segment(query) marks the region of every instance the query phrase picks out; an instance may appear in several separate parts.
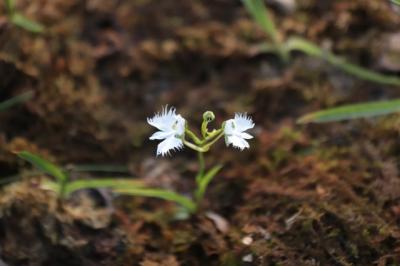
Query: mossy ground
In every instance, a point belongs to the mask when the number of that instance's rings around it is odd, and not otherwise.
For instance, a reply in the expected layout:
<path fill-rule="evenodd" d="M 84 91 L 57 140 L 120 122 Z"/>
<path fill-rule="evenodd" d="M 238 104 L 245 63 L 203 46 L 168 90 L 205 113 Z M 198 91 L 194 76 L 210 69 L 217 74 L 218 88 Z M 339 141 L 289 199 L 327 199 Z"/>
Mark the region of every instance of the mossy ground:
<path fill-rule="evenodd" d="M 364 82 L 347 75 L 319 60 L 296 54 L 289 63 L 281 62 L 277 56 L 262 53 L 258 45 L 265 40 L 265 35 L 250 18 L 239 1 L 89 1 L 67 0 L 37 1 L 16 1 L 19 12 L 47 26 L 46 34 L 34 35 L 9 23 L 6 16 L 0 15 L 0 101 L 28 90 L 34 91 L 34 98 L 24 104 L 0 113 L 0 176 L 20 175 L 29 169 L 12 152 L 26 149 L 61 164 L 128 164 L 130 174 L 158 186 L 185 192 L 191 191 L 196 168 L 196 156 L 187 150 L 166 158 L 155 158 L 155 143 L 148 141 L 151 130 L 145 119 L 166 104 L 173 105 L 194 125 L 199 124 L 202 112 L 211 109 L 216 113 L 218 123 L 230 118 L 237 111 L 249 112 L 256 124 L 251 149 L 243 152 L 227 148 L 221 143 L 209 153 L 208 162 L 217 160 L 226 166 L 208 190 L 202 213 L 183 221 L 172 219 L 176 206 L 159 200 L 127 197 L 113 198 L 109 191 L 82 191 L 69 200 L 63 210 L 54 208 L 55 196 L 37 189 L 37 176 L 15 180 L 11 186 L 5 186 L 1 193 L 0 248 L 1 259 L 10 265 L 191 265 L 400 265 L 400 182 L 398 162 L 400 151 L 398 116 L 349 122 L 302 126 L 295 124 L 296 119 L 307 112 L 344 103 L 400 97 L 400 88 Z M 308 0 L 299 2 L 294 13 L 286 14 L 274 5 L 271 10 L 283 37 L 292 34 L 301 35 L 368 68 L 399 75 L 400 69 L 382 59 L 391 55 L 386 40 L 399 31 L 400 17 L 386 1 L 326 1 Z"/>

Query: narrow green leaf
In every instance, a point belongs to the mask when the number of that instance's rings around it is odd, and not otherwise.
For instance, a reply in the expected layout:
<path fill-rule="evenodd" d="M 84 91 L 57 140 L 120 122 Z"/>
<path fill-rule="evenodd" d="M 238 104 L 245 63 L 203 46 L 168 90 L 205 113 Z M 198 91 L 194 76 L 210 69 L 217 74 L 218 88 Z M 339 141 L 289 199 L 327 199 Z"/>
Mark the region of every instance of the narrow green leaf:
<path fill-rule="evenodd" d="M 276 28 L 274 23 L 270 17 L 269 17 L 267 8 L 265 6 L 263 0 L 242 0 L 243 3 L 247 10 L 256 22 L 258 23 L 265 33 L 270 36 L 276 45 L 278 42 L 278 36 Z"/>
<path fill-rule="evenodd" d="M 77 190 L 86 189 L 110 188 L 113 189 L 128 189 L 126 188 L 133 189 L 140 188 L 144 186 L 143 182 L 138 180 L 115 178 L 104 178 L 100 179 L 77 180 L 67 183 L 65 191 L 67 197 L 68 196 Z"/>
<path fill-rule="evenodd" d="M 33 91 L 30 91 L 26 92 L 11 98 L 5 101 L 1 102 L 0 103 L 0 111 L 3 111 L 17 104 L 19 104 L 25 102 L 29 100 L 33 97 Z"/>
<path fill-rule="evenodd" d="M 400 98 L 395 100 L 385 101 L 381 101 L 365 103 L 346 105 L 338 107 L 328 109 L 307 114 L 298 119 L 298 123 L 312 123 L 310 122 L 318 123 L 344 120 L 360 118 L 365 118 L 377 116 L 384 115 L 392 113 L 400 112 Z"/>
<path fill-rule="evenodd" d="M 11 16 L 14 13 L 15 9 L 15 1 L 13 0 L 5 0 L 5 3 L 7 11 Z"/>
<path fill-rule="evenodd" d="M 14 13 L 11 17 L 11 22 L 20 27 L 24 29 L 33 33 L 40 33 L 44 32 L 45 29 L 44 26 L 36 22 L 31 20 L 24 16 L 18 13 Z"/>
<path fill-rule="evenodd" d="M 305 39 L 298 37 L 292 37 L 287 41 L 286 46 L 289 51 L 300 51 L 305 53 L 308 55 L 316 57 L 323 57 L 326 52 L 319 47 L 313 43 Z"/>
<path fill-rule="evenodd" d="M 384 75 L 350 63 L 335 55 L 329 52 L 323 50 L 319 47 L 313 43 L 301 38 L 293 37 L 286 44 L 286 48 L 288 52 L 293 51 L 300 51 L 308 55 L 321 58 L 327 61 L 331 64 L 341 69 L 346 72 L 355 76 L 361 79 L 370 81 L 382 84 L 393 85 L 400 85 L 400 78 L 395 76 Z"/>
<path fill-rule="evenodd" d="M 196 204 L 193 201 L 186 197 L 178 194 L 174 192 L 161 189 L 143 188 L 128 188 L 124 189 L 116 189 L 115 191 L 122 194 L 136 196 L 153 197 L 170 201 L 180 204 L 191 212 L 195 212 L 196 208 Z"/>
<path fill-rule="evenodd" d="M 100 164 L 102 165 L 90 164 L 85 164 L 83 165 L 73 165 L 67 169 L 69 169 L 75 172 L 102 172 L 111 173 L 109 172 L 116 173 L 128 173 L 129 171 L 128 167 L 124 165 L 108 165 Z"/>
<path fill-rule="evenodd" d="M 216 165 L 207 172 L 199 181 L 197 185 L 198 186 L 195 195 L 197 200 L 200 201 L 203 197 L 208 185 L 219 171 L 222 169 L 223 165 Z"/>
<path fill-rule="evenodd" d="M 391 0 L 392 3 L 396 5 L 399 5 L 400 7 L 400 0 Z"/>
<path fill-rule="evenodd" d="M 18 152 L 18 156 L 23 159 L 29 162 L 40 170 L 44 172 L 57 179 L 58 182 L 62 183 L 66 182 L 68 178 L 66 174 L 57 166 L 42 158 L 36 155 L 26 151 Z"/>

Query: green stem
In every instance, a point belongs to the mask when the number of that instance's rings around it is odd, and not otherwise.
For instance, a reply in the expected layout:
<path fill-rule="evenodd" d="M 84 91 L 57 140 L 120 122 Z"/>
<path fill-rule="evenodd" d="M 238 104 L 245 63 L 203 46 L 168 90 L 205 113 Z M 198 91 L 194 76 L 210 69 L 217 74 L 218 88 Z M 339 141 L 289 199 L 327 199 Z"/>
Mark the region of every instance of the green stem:
<path fill-rule="evenodd" d="M 216 143 L 224 134 L 224 123 L 221 128 L 217 130 L 213 130 L 212 132 L 208 132 L 207 127 L 207 123 L 204 119 L 202 126 L 202 133 L 203 139 L 200 140 L 192 131 L 187 128 L 186 127 L 185 134 L 195 142 L 193 143 L 188 141 L 184 138 L 182 138 L 184 145 L 198 152 L 199 169 L 195 179 L 197 188 L 194 194 L 195 201 L 193 202 L 194 206 L 193 211 L 196 211 L 204 196 L 204 194 L 209 183 L 215 175 L 219 170 L 220 166 L 212 168 L 211 170 L 206 173 L 205 170 L 205 162 L 203 153 L 208 151 L 212 145 Z"/>
<path fill-rule="evenodd" d="M 203 153 L 203 152 L 207 152 L 209 149 L 209 147 L 201 147 L 194 144 L 190 142 L 185 140 L 185 139 L 182 140 L 184 144 L 185 145 L 190 148 L 196 151 Z"/>
<path fill-rule="evenodd" d="M 186 128 L 185 132 L 187 136 L 188 136 L 198 145 L 200 145 L 202 142 L 196 135 L 195 133 L 190 130 L 191 129 Z"/>
<path fill-rule="evenodd" d="M 223 130 L 222 127 L 221 129 L 215 130 L 209 133 L 208 136 L 201 141 L 200 145 L 204 145 L 208 142 L 210 141 L 217 136 L 218 136 L 219 133 L 220 135 Z"/>
<path fill-rule="evenodd" d="M 216 131 L 219 132 L 219 136 L 218 134 L 217 137 L 212 138 L 210 135 L 211 138 L 207 138 L 202 141 L 201 146 L 198 146 L 184 139 L 182 140 L 184 144 L 185 145 L 190 148 L 201 153 L 207 152 L 213 144 L 219 140 L 224 134 L 225 133 L 221 130 L 222 131 Z M 205 144 L 204 143 L 205 140 L 209 140 L 212 139 L 211 141 Z"/>
<path fill-rule="evenodd" d="M 216 175 L 220 170 L 222 167 L 222 165 L 217 165 L 212 168 L 204 174 L 203 175 L 200 180 L 196 180 L 197 182 L 197 187 L 194 196 L 197 206 L 199 206 L 203 199 L 205 193 L 209 184 Z"/>
<path fill-rule="evenodd" d="M 203 137 L 203 139 L 207 137 L 208 129 L 207 130 L 208 122 L 209 121 L 204 120 L 201 126 L 201 133 Z"/>
<path fill-rule="evenodd" d="M 66 197 L 67 180 L 62 180 L 59 185 L 59 193 L 58 191 L 60 199 L 64 200 Z"/>
<path fill-rule="evenodd" d="M 199 169 L 197 174 L 196 177 L 196 183 L 198 184 L 204 175 L 205 167 L 205 163 L 204 156 L 202 152 L 198 152 Z"/>
<path fill-rule="evenodd" d="M 57 209 L 59 212 L 63 212 L 64 208 L 64 203 L 67 197 L 66 196 L 66 192 L 67 180 L 61 180 L 59 184 L 58 192 L 57 205 Z"/>
<path fill-rule="evenodd" d="M 209 150 L 209 148 L 223 136 L 224 136 L 224 133 L 221 129 L 221 132 L 219 133 L 220 134 L 202 147 L 205 148 L 207 150 Z"/>

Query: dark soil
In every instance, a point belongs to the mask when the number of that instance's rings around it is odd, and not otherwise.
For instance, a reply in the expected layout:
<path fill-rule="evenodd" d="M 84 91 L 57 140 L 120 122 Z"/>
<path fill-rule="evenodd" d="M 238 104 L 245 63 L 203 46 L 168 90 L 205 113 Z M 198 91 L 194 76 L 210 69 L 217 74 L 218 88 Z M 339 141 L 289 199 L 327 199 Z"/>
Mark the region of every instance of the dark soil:
<path fill-rule="evenodd" d="M 61 0 L 41 1 L 17 0 L 17 9 L 26 16 L 44 24 L 48 30 L 43 34 L 33 34 L 8 22 L 4 7 L 0 5 L 0 102 L 29 90 L 34 91 L 34 99 L 0 113 L 0 174 L 4 185 L 0 198 L 0 256 L 6 265 L 117 265 L 166 266 L 189 265 L 400 265 L 400 232 L 399 115 L 376 119 L 303 126 L 296 124 L 296 119 L 305 113 L 341 104 L 400 97 L 400 88 L 362 81 L 346 74 L 322 61 L 297 54 L 289 64 L 272 54 L 266 54 L 256 47 L 267 37 L 250 18 L 240 1 L 227 0 L 201 1 L 137 1 Z M 174 220 L 175 204 L 155 199 L 135 197 L 115 197 L 107 190 L 80 191 L 61 208 L 57 208 L 55 195 L 38 189 L 39 176 L 25 175 L 31 168 L 15 156 L 15 151 L 28 150 L 64 166 L 71 164 L 115 164 L 128 166 L 131 175 L 163 187 L 186 193 L 193 188 L 197 157 L 187 149 L 166 158 L 155 157 L 156 143 L 147 139 L 153 131 L 145 120 L 166 105 L 174 106 L 194 125 L 200 125 L 203 111 L 214 110 L 218 124 L 232 116 L 234 112 L 246 112 L 254 118 L 256 124 L 250 149 L 242 152 L 225 147 L 221 141 L 206 157 L 208 162 L 216 161 L 224 164 L 224 168 L 210 186 L 200 213 L 186 220 Z M 399 33 L 400 17 L 387 1 L 344 0 L 330 1 L 299 1 L 294 13 L 286 13 L 276 5 L 269 6 L 283 37 L 292 34 L 303 36 L 367 68 L 394 75 L 400 74 L 400 67 L 384 61 L 393 47 L 387 47 L 388 39 Z M 17 176 L 10 184 L 8 176 Z"/>

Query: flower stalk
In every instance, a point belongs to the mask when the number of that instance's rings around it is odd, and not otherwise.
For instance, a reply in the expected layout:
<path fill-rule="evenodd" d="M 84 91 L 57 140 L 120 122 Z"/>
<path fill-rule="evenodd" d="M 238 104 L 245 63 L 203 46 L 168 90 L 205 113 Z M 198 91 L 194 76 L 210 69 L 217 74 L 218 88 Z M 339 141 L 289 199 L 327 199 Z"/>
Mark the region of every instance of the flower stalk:
<path fill-rule="evenodd" d="M 205 166 L 205 162 L 203 152 L 198 152 L 198 157 L 199 167 L 198 172 L 196 176 L 196 182 L 198 183 L 202 176 L 204 176 Z"/>

